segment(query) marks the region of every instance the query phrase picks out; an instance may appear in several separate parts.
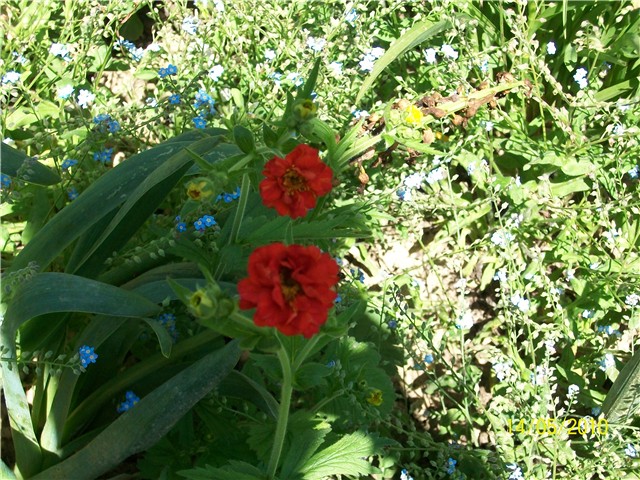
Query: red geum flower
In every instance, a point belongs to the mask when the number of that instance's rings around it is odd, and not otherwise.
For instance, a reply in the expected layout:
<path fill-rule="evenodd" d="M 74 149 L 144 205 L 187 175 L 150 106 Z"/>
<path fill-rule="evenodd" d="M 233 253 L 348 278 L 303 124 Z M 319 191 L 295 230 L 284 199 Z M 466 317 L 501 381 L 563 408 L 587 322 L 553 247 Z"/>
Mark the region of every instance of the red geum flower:
<path fill-rule="evenodd" d="M 299 144 L 285 158 L 275 157 L 266 163 L 262 173 L 266 177 L 260 184 L 260 191 L 263 202 L 266 206 L 275 208 L 280 215 L 288 215 L 293 218 L 304 217 L 308 210 L 315 207 L 317 198 L 330 192 L 332 185 L 332 169 L 321 161 L 317 150 L 305 144 Z"/>
<path fill-rule="evenodd" d="M 249 277 L 238 282 L 240 298 L 239 306 L 242 310 L 256 308 L 254 323 L 259 326 L 270 326 L 276 328 L 286 335 L 303 334 L 307 339 L 316 334 L 327 319 L 329 310 L 332 306 L 337 295 L 333 288 L 337 284 L 339 267 L 333 258 L 315 246 L 285 245 L 280 242 L 255 249 L 250 256 L 248 268 Z"/>

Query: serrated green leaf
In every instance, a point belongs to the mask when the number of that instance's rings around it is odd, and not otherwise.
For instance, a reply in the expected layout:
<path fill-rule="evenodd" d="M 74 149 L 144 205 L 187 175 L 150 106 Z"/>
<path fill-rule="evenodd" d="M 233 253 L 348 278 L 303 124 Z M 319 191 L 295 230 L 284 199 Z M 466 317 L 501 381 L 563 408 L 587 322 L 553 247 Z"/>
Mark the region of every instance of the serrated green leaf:
<path fill-rule="evenodd" d="M 325 438 L 330 431 L 330 428 L 310 428 L 293 435 L 293 439 L 284 459 L 280 474 L 280 480 L 297 480 L 301 478 L 300 472 L 313 455 L 322 444 Z"/>
<path fill-rule="evenodd" d="M 348 475 L 359 476 L 380 473 L 378 469 L 362 458 L 375 455 L 380 453 L 381 444 L 380 440 L 369 434 L 359 431 L 352 434 L 346 435 L 332 445 L 316 453 L 305 465 L 301 470 L 305 480 L 322 480 L 329 476 L 342 475 Z"/>
<path fill-rule="evenodd" d="M 233 460 L 229 460 L 229 465 L 222 468 L 215 468 L 208 465 L 203 468 L 197 468 L 189 470 L 184 470 L 176 472 L 181 476 L 191 480 L 267 480 L 268 478 L 266 474 L 256 467 L 246 462 Z"/>

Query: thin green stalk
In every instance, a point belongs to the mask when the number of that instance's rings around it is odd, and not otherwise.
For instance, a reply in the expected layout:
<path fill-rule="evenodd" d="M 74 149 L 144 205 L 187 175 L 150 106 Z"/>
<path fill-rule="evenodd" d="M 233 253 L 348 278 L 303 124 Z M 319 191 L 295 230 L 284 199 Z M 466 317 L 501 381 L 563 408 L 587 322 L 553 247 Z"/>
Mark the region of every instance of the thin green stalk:
<path fill-rule="evenodd" d="M 315 334 L 310 340 L 306 342 L 299 355 L 295 357 L 293 364 L 293 371 L 295 371 L 299 368 L 306 358 L 311 352 L 321 337 L 321 334 Z"/>
<path fill-rule="evenodd" d="M 283 379 L 277 425 L 273 444 L 268 466 L 267 474 L 269 479 L 273 479 L 275 475 L 281 455 L 287 427 L 293 386 L 293 374 L 290 360 L 285 349 L 281 342 L 281 347 L 277 353 L 282 367 L 283 375 Z"/>
<path fill-rule="evenodd" d="M 250 183 L 249 174 L 244 174 L 242 181 L 241 189 L 241 193 L 238 205 L 234 219 L 231 232 L 228 243 L 232 244 L 237 242 L 239 231 L 241 225 L 248 199 Z"/>

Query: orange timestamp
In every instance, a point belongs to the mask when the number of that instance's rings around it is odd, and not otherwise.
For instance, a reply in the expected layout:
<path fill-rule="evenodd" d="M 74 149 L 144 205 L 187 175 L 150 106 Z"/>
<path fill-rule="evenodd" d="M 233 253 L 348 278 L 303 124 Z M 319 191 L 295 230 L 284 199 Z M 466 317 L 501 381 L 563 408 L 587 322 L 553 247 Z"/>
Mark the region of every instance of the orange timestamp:
<path fill-rule="evenodd" d="M 608 421 L 603 417 L 596 419 L 591 417 L 571 418 L 562 419 L 543 417 L 528 419 L 507 419 L 507 430 L 510 435 L 519 434 L 536 434 L 558 435 L 562 434 L 573 435 L 595 435 L 606 436 L 609 428 Z"/>

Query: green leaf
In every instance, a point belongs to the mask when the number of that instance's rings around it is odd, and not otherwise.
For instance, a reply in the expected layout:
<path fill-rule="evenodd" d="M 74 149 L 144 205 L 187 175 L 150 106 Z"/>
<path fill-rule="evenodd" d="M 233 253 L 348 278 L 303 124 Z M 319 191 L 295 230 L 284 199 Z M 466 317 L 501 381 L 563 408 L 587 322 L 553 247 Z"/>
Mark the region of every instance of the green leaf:
<path fill-rule="evenodd" d="M 415 25 L 392 44 L 385 54 L 377 61 L 372 71 L 363 84 L 354 102 L 357 105 L 364 95 L 373 84 L 375 80 L 388 65 L 398 57 L 431 37 L 436 35 L 450 27 L 450 22 L 444 20 L 434 24 L 429 21 L 424 21 L 420 22 Z"/>
<path fill-rule="evenodd" d="M 16 257 L 9 270 L 14 271 L 24 268 L 31 262 L 36 262 L 41 269 L 45 269 L 66 247 L 106 216 L 117 210 L 156 168 L 177 152 L 191 143 L 189 142 L 173 141 L 135 155 L 112 169 L 95 181 L 81 196 L 58 213 L 42 228 Z"/>
<path fill-rule="evenodd" d="M 0 167 L 2 173 L 14 177 L 20 172 L 20 178 L 27 182 L 42 185 L 53 185 L 59 183 L 61 180 L 57 173 L 47 167 L 24 153 L 2 142 L 0 145 L 0 156 L 2 160 Z"/>
<path fill-rule="evenodd" d="M 9 349 L 8 356 L 12 358 L 16 356 L 15 336 L 19 327 L 31 319 L 48 313 L 73 311 L 91 313 L 102 313 L 115 316 L 136 317 L 144 317 L 158 312 L 160 308 L 143 297 L 116 287 L 80 277 L 59 273 L 40 273 L 18 287 L 7 309 L 4 321 L 0 327 L 0 342 Z M 40 466 L 40 450 L 34 432 L 25 393 L 21 383 L 17 364 L 13 362 L 0 362 L 3 376 L 5 395 L 16 453 L 16 464 L 22 475 L 34 474 Z"/>
<path fill-rule="evenodd" d="M 14 335 L 19 327 L 31 319 L 41 315 L 56 312 L 77 312 L 92 313 L 126 317 L 137 317 L 142 318 L 159 313 L 160 309 L 157 305 L 137 294 L 117 287 L 81 277 L 58 272 L 48 272 L 35 275 L 17 289 L 9 305 L 0 331 L 9 336 Z"/>
<path fill-rule="evenodd" d="M 581 191 L 585 191 L 590 190 L 590 186 L 581 178 L 575 178 L 568 181 L 559 183 L 551 183 L 551 192 L 554 197 L 563 197 L 576 192 Z"/>
<path fill-rule="evenodd" d="M 229 460 L 229 465 L 221 468 L 214 468 L 208 465 L 203 468 L 196 468 L 189 470 L 183 470 L 176 473 L 190 480 L 267 480 L 267 475 L 256 467 L 246 462 L 233 460 Z"/>
<path fill-rule="evenodd" d="M 322 480 L 329 476 L 344 475 L 358 476 L 376 474 L 380 471 L 362 458 L 379 454 L 382 444 L 379 439 L 370 434 L 359 431 L 352 434 L 346 435 L 329 447 L 318 452 L 310 459 L 301 470 L 305 480 Z"/>
<path fill-rule="evenodd" d="M 130 456 L 148 449 L 168 433 L 175 423 L 199 401 L 221 382 L 236 364 L 242 354 L 236 340 L 221 349 L 212 352 L 185 369 L 141 399 L 135 407 L 123 414 L 98 435 L 85 447 L 59 464 L 52 467 L 33 477 L 33 480 L 47 480 L 64 479 L 91 480 L 103 474 L 121 463 Z"/>
<path fill-rule="evenodd" d="M 242 152 L 249 154 L 255 150 L 255 143 L 252 132 L 246 128 L 239 125 L 234 127 L 233 132 L 234 139 L 236 143 Z"/>
<path fill-rule="evenodd" d="M 280 474 L 281 480 L 296 480 L 301 478 L 300 472 L 309 461 L 311 457 L 322 444 L 326 436 L 330 432 L 330 428 L 326 428 L 327 424 L 321 424 L 305 430 L 301 432 L 295 432 L 292 441 L 284 459 Z"/>
<path fill-rule="evenodd" d="M 616 424 L 629 424 L 638 410 L 640 403 L 640 351 L 637 351 L 621 371 L 608 393 L 603 404 L 602 409 L 609 423 Z"/>
<path fill-rule="evenodd" d="M 294 382 L 296 387 L 303 390 L 320 385 L 324 383 L 324 378 L 331 374 L 332 370 L 325 365 L 320 363 L 311 362 L 303 365 L 296 371 Z"/>
<path fill-rule="evenodd" d="M 630 80 L 626 80 L 610 87 L 604 89 L 598 92 L 594 96 L 595 100 L 599 102 L 607 101 L 615 97 L 619 96 L 624 92 L 631 89 L 632 85 Z"/>
<path fill-rule="evenodd" d="M 87 276 L 92 276 L 98 273 L 102 269 L 104 260 L 114 251 L 118 251 L 141 226 L 144 222 L 156 209 L 159 204 L 185 173 L 192 160 L 189 150 L 199 154 L 207 152 L 219 144 L 219 137 L 207 137 L 199 141 L 194 142 L 189 148 L 176 153 L 147 175 L 128 197 L 113 219 L 90 248 L 84 250 L 84 257 L 72 271 Z M 79 197 L 74 203 L 80 200 Z"/>
<path fill-rule="evenodd" d="M 166 358 L 170 357 L 173 341 L 171 336 L 167 330 L 159 321 L 152 319 L 144 318 L 143 320 L 149 325 L 156 335 L 159 343 L 162 355 Z"/>
<path fill-rule="evenodd" d="M 321 60 L 319 57 L 315 62 L 313 67 L 307 79 L 301 89 L 297 99 L 302 99 L 311 98 L 311 95 L 316 85 Z"/>

